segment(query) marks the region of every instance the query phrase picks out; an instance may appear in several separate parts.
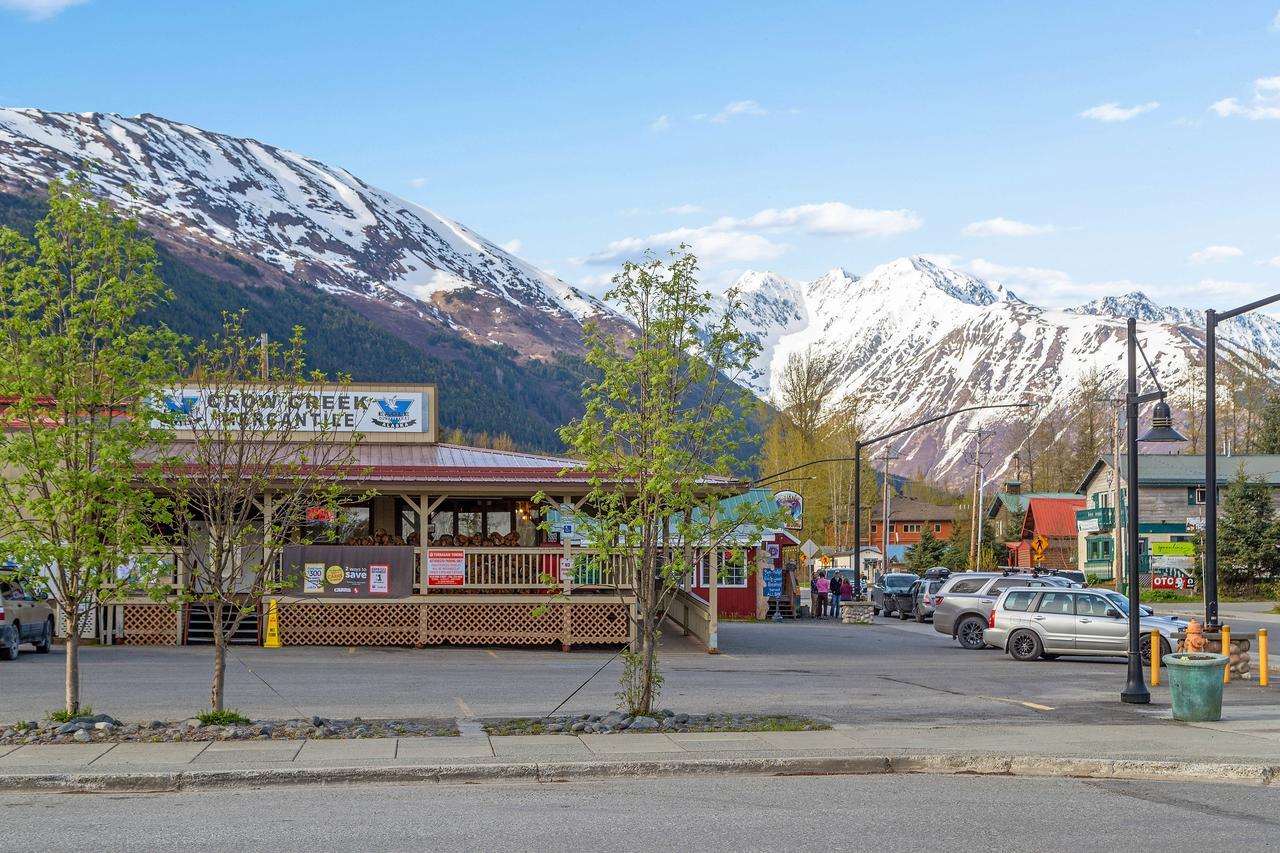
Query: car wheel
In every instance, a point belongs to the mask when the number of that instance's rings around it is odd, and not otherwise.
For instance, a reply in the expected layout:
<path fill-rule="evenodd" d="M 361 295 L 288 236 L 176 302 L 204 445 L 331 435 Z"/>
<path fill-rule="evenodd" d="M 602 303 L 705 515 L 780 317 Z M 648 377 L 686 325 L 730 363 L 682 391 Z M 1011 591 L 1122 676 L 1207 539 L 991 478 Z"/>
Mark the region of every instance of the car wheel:
<path fill-rule="evenodd" d="M 1015 659 L 1021 661 L 1031 661 L 1039 658 L 1043 653 L 1043 646 L 1038 636 L 1032 631 L 1022 630 L 1014 633 L 1009 639 L 1008 648 L 1009 654 Z"/>
<path fill-rule="evenodd" d="M 1151 662 L 1150 636 L 1147 634 L 1142 636 L 1139 647 L 1141 659 L 1143 663 L 1149 666 Z M 1169 643 L 1165 638 L 1161 637 L 1159 648 L 1160 657 L 1162 662 L 1164 656 L 1170 653 L 1171 649 Z"/>
<path fill-rule="evenodd" d="M 52 620 L 46 620 L 40 640 L 34 644 L 35 651 L 40 654 L 47 654 L 51 651 L 53 634 L 53 625 Z"/>
<path fill-rule="evenodd" d="M 13 660 L 17 658 L 19 654 L 20 636 L 20 626 L 14 624 L 11 628 L 5 642 L 0 645 L 0 660 Z"/>
<path fill-rule="evenodd" d="M 978 650 L 986 647 L 982 637 L 986 627 L 986 622 L 974 615 L 963 619 L 957 627 L 956 638 L 962 647 L 969 650 Z"/>

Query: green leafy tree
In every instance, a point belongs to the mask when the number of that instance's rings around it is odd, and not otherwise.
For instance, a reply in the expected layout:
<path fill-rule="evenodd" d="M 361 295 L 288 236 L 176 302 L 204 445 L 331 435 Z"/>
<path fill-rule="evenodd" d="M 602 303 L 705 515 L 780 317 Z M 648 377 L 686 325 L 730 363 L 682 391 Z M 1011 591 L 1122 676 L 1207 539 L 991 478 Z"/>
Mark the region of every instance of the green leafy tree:
<path fill-rule="evenodd" d="M 1247 477 L 1242 465 L 1228 486 L 1223 500 L 1218 529 L 1218 564 L 1219 576 L 1224 586 L 1253 591 L 1261 581 L 1272 578 L 1280 566 L 1280 532 L 1277 527 L 1270 489 L 1264 480 Z"/>
<path fill-rule="evenodd" d="M 920 540 L 905 551 L 906 565 L 909 570 L 919 573 L 931 568 L 942 565 L 948 549 L 948 543 L 936 538 L 931 530 L 926 529 L 921 535 Z"/>
<path fill-rule="evenodd" d="M 636 647 L 627 653 L 621 697 L 630 714 L 651 713 L 660 683 L 657 665 L 659 629 L 680 582 L 699 565 L 703 553 L 712 553 L 739 531 L 764 522 L 745 507 L 731 519 L 714 512 L 719 500 L 742 490 L 732 471 L 740 424 L 754 403 L 736 380 L 744 377 L 760 346 L 737 327 L 742 305 L 736 291 L 726 293 L 724 314 L 712 317 L 711 296 L 697 284 L 697 259 L 682 246 L 666 264 L 649 253 L 640 263 L 626 262 L 605 297 L 636 323 L 634 335 L 621 341 L 596 326 L 587 327 L 587 362 L 599 373 L 583 385 L 584 415 L 561 430 L 562 439 L 587 469 L 589 489 L 577 524 L 603 562 L 621 561 L 625 576 L 614 581 L 633 590 L 638 616 Z"/>
<path fill-rule="evenodd" d="M 280 557 L 286 544 L 310 544 L 327 529 L 313 523 L 316 509 L 336 513 L 345 502 L 364 500 L 373 493 L 350 495 L 342 483 L 357 476 L 355 449 L 360 433 L 335 429 L 331 420 L 316 417 L 304 432 L 292 429 L 293 406 L 272 400 L 305 400 L 315 392 L 341 392 L 348 384 L 346 377 L 331 378 L 307 370 L 303 330 L 296 328 L 289 343 L 269 342 L 265 348 L 242 332 L 243 314 L 224 315 L 222 332 L 196 348 L 183 393 L 194 400 L 192 413 L 180 426 L 162 462 L 171 499 L 175 540 L 187 556 L 187 576 L 171 603 L 187 603 L 207 614 L 214 636 L 210 705 L 213 711 L 224 711 L 226 648 L 247 614 L 253 612 L 262 598 L 295 585 L 300 567 L 283 565 Z M 214 408 L 208 401 L 238 398 L 244 403 Z"/>
<path fill-rule="evenodd" d="M 80 709 L 79 616 L 87 610 L 146 582 L 162 570 L 150 550 L 163 548 L 162 527 L 167 518 L 167 504 L 134 461 L 163 438 L 164 427 L 153 408 L 159 391 L 175 376 L 179 340 L 169 330 L 139 322 L 139 313 L 169 296 L 157 275 L 154 246 L 138 232 L 136 222 L 120 219 L 106 202 L 93 200 L 84 184 L 74 179 L 69 184 L 51 183 L 48 214 L 38 223 L 32 241 L 11 230 L 0 231 L 0 393 L 9 425 L 0 438 L 0 550 L 48 586 L 68 627 L 65 663 L 65 710 L 73 714 Z M 117 577 L 127 565 L 129 578 Z"/>

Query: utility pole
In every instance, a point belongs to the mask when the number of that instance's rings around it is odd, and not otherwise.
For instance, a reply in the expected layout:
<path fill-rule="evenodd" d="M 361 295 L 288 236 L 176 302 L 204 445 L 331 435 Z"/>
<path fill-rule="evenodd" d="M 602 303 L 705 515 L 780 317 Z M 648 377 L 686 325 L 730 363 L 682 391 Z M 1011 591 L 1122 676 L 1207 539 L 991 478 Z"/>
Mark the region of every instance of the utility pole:
<path fill-rule="evenodd" d="M 985 476 L 982 458 L 982 442 L 984 434 L 990 431 L 980 428 L 968 431 L 976 434 L 976 441 L 973 460 L 974 468 L 971 515 L 971 523 L 969 553 L 969 561 L 972 569 L 977 570 L 981 568 L 980 564 L 982 543 L 982 520 L 983 514 L 981 504 L 983 497 L 983 481 Z"/>
<path fill-rule="evenodd" d="M 264 332 L 260 334 L 260 364 L 261 380 L 265 382 L 270 380 L 270 361 L 269 338 L 268 333 Z"/>
<path fill-rule="evenodd" d="M 1120 513 L 1121 499 L 1120 457 L 1121 439 L 1121 410 L 1117 409 L 1114 416 L 1115 420 L 1113 434 L 1113 465 L 1112 469 L 1113 491 L 1113 527 L 1114 575 L 1118 582 L 1121 571 L 1125 571 L 1127 580 L 1127 571 L 1124 559 L 1124 538 L 1121 531 L 1121 517 Z"/>
<path fill-rule="evenodd" d="M 897 455 L 891 455 L 890 448 L 886 445 L 883 459 L 882 482 L 882 574 L 889 572 L 889 556 L 888 552 L 889 536 L 890 502 L 889 463 L 891 459 L 896 459 Z"/>

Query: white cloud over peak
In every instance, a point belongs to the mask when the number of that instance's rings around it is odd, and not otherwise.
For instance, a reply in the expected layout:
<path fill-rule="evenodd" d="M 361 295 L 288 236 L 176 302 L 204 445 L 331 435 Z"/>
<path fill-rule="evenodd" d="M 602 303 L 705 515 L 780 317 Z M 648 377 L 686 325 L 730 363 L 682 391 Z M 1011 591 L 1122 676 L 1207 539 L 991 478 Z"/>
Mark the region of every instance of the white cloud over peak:
<path fill-rule="evenodd" d="M 17 12 L 24 15 L 28 20 L 36 21 L 45 20 L 55 16 L 67 8 L 88 2 L 88 0 L 0 0 L 0 9 Z"/>
<path fill-rule="evenodd" d="M 1273 18 L 1270 24 L 1270 29 L 1273 31 L 1280 32 L 1280 11 L 1278 11 Z"/>
<path fill-rule="evenodd" d="M 428 179 L 425 177 L 415 177 L 410 179 L 408 183 L 415 188 L 419 188 L 423 187 L 428 183 Z"/>
<path fill-rule="evenodd" d="M 826 202 L 783 208 L 769 208 L 745 218 L 722 217 L 705 226 L 679 228 L 642 237 L 630 237 L 613 241 L 586 259 L 588 264 L 605 265 L 636 257 L 646 248 L 661 252 L 685 243 L 690 244 L 706 264 L 728 262 L 757 262 L 778 257 L 789 248 L 765 235 L 779 235 L 791 232 L 815 236 L 835 236 L 856 237 L 889 236 L 920 228 L 922 220 L 914 211 L 855 208 L 842 202 Z"/>
<path fill-rule="evenodd" d="M 1210 245 L 1189 255 L 1188 260 L 1193 263 L 1206 263 L 1244 255 L 1244 251 L 1238 247 L 1223 245 Z"/>
<path fill-rule="evenodd" d="M 688 203 L 673 206 L 664 210 L 665 213 L 676 215 L 690 215 L 704 212 L 704 208 L 701 205 Z"/>
<path fill-rule="evenodd" d="M 1222 99 L 1210 105 L 1210 110 L 1221 117 L 1242 116 L 1253 120 L 1266 119 L 1280 119 L 1280 75 L 1255 79 L 1253 95 L 1249 101 L 1243 103 L 1237 98 L 1233 97 Z"/>
<path fill-rule="evenodd" d="M 705 119 L 715 123 L 726 123 L 733 117 L 751 115 L 760 116 L 767 115 L 769 111 L 758 102 L 750 99 L 732 101 L 728 103 L 716 113 L 710 115 L 706 114 L 699 114 L 693 117 L 699 120 Z"/>
<path fill-rule="evenodd" d="M 501 244 L 500 243 L 500 248 L 506 252 L 514 255 L 520 252 L 523 245 L 522 240 L 516 238 Z"/>
<path fill-rule="evenodd" d="M 1115 102 L 1109 102 L 1093 106 L 1080 113 L 1079 117 L 1105 122 L 1118 122 L 1127 121 L 1137 116 L 1157 109 L 1160 104 L 1156 100 L 1129 107 L 1123 107 Z"/>
<path fill-rule="evenodd" d="M 671 122 L 668 115 L 664 114 L 659 116 L 649 124 L 649 131 L 655 133 L 663 132 L 671 128 Z"/>
<path fill-rule="evenodd" d="M 1059 229 L 1051 224 L 1036 225 L 1008 219 L 1001 217 L 973 222 L 965 226 L 961 233 L 970 236 L 978 236 L 982 237 L 995 236 L 1017 237 L 1034 236 L 1055 232 Z"/>

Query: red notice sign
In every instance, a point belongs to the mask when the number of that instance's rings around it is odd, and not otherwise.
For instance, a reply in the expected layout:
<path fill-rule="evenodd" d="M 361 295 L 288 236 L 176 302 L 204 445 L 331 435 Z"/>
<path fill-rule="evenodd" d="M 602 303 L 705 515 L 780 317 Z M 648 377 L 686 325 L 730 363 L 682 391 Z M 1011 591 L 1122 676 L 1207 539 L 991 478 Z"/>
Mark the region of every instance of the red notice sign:
<path fill-rule="evenodd" d="M 428 549 L 426 563 L 427 587 L 461 587 L 465 585 L 465 551 L 461 549 Z"/>

